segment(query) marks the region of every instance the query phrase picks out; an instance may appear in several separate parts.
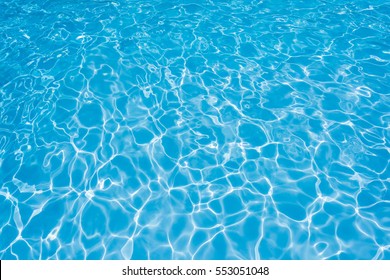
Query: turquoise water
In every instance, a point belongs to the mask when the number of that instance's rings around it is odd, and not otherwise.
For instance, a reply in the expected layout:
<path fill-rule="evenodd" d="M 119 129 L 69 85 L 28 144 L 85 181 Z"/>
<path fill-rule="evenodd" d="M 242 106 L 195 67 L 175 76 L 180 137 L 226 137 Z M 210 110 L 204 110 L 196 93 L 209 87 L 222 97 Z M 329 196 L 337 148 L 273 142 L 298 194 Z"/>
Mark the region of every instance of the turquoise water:
<path fill-rule="evenodd" d="M 0 2 L 0 232 L 0 259 L 390 259 L 390 114 L 390 1 L 280 1 L 276 0 L 252 1 L 163 1 L 70 1 L 9 0 Z"/>

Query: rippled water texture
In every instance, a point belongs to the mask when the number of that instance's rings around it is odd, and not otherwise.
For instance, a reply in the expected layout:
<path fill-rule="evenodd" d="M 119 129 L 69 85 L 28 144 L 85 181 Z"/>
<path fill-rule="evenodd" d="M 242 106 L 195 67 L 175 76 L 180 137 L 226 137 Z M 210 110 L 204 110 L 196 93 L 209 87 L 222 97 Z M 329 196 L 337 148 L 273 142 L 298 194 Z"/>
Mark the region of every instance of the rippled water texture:
<path fill-rule="evenodd" d="M 390 1 L 297 1 L 266 0 L 262 1 L 196 1 L 158 0 L 150 1 L 3 0 L 0 4 L 0 259 L 390 259 L 390 134 L 389 130 L 390 110 Z"/>

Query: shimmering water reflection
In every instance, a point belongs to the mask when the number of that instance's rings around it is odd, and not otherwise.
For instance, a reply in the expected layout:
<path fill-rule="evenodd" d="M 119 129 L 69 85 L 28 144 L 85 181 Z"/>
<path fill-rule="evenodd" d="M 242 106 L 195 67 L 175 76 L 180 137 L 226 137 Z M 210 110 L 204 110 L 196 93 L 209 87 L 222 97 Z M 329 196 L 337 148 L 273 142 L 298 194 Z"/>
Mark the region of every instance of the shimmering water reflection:
<path fill-rule="evenodd" d="M 387 1 L 318 1 L 230 1 L 126 0 L 108 1 L 10 0 L 0 2 L 0 141 L 0 259 L 390 259 L 390 223 L 389 142 L 390 5 Z"/>

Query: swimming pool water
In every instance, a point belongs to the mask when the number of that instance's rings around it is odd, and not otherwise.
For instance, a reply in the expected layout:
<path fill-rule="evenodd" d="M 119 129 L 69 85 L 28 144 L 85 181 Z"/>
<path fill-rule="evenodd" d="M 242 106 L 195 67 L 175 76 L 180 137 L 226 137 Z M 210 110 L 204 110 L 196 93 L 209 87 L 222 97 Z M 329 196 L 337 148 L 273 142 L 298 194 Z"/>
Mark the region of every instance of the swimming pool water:
<path fill-rule="evenodd" d="M 390 259 L 390 113 L 390 1 L 348 1 L 342 0 L 284 1 L 152 0 L 83 1 L 61 0 L 3 0 L 0 4 L 0 241 L 0 259 Z"/>

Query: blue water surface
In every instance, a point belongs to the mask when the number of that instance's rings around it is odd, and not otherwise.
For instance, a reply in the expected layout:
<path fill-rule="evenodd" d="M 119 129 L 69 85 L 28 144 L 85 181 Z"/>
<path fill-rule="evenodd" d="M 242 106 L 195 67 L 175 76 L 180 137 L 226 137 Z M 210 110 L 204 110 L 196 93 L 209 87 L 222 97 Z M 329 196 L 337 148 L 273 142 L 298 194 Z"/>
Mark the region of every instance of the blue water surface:
<path fill-rule="evenodd" d="M 1 0 L 0 8 L 0 259 L 390 259 L 390 2 L 385 0 L 259 0 L 255 1 L 191 0 L 98 0 Z"/>

